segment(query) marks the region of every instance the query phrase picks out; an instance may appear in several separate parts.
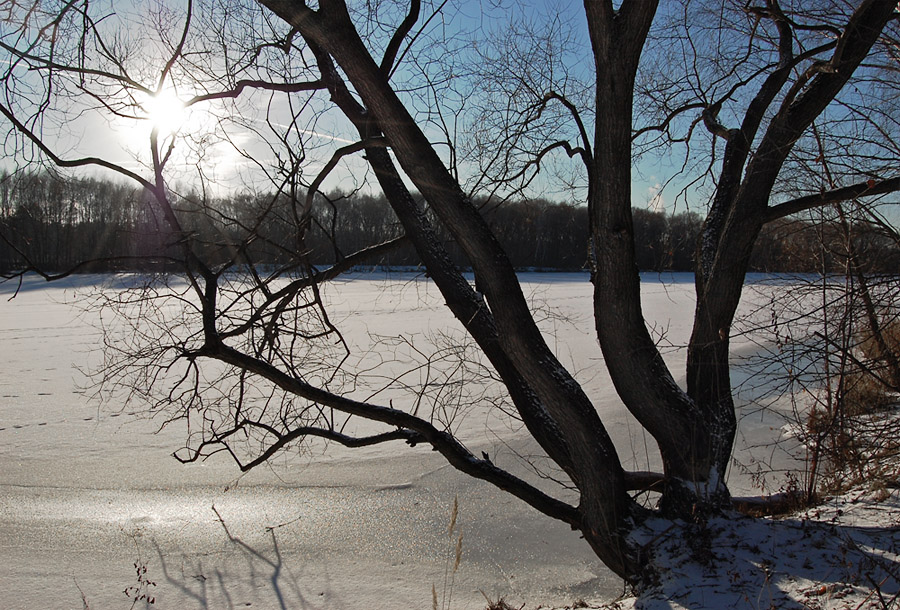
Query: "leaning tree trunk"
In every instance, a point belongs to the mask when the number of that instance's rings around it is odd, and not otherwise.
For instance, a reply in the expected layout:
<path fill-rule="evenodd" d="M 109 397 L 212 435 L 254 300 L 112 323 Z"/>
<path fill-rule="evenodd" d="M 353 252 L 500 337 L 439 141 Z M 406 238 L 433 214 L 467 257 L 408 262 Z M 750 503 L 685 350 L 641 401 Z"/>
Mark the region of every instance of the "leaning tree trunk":
<path fill-rule="evenodd" d="M 704 121 L 713 133 L 724 136 L 726 143 L 716 195 L 698 241 L 696 268 L 696 306 L 693 332 L 689 344 L 687 370 L 688 393 L 711 427 L 712 459 L 720 474 L 724 474 L 730 457 L 736 424 L 729 372 L 729 337 L 755 240 L 765 222 L 771 220 L 769 202 L 774 185 L 789 154 L 797 141 L 841 91 L 895 14 L 896 2 L 891 0 L 873 0 L 862 3 L 852 16 L 838 41 L 830 61 L 814 63 L 785 94 L 783 90 L 796 65 L 793 50 L 792 28 L 786 19 L 778 21 L 781 59 L 779 67 L 768 76 L 751 102 L 739 128 L 728 129 L 717 123 L 718 104 L 704 112 Z M 777 110 L 751 155 L 751 148 L 764 119 L 777 100 Z"/>
<path fill-rule="evenodd" d="M 386 75 L 373 60 L 353 26 L 344 4 L 339 0 L 323 0 L 317 12 L 290 2 L 262 1 L 332 57 L 346 75 L 402 168 L 469 260 L 483 287 L 486 311 L 493 319 L 493 327 L 484 333 L 472 325 L 473 320 L 460 318 L 498 366 L 507 384 L 528 384 L 525 388 L 510 387 L 511 395 L 533 393 L 533 397 L 515 401 L 526 424 L 539 427 L 534 436 L 548 454 L 565 471 L 580 492 L 576 526 L 603 562 L 630 581 L 637 582 L 641 569 L 639 551 L 627 538 L 641 512 L 626 491 L 624 473 L 611 440 L 588 396 L 551 352 L 534 321 L 510 261 L 472 201 L 467 198 L 388 83 Z M 456 280 L 435 255 L 434 240 L 415 238 L 423 229 L 424 216 L 409 206 L 408 198 L 401 196 L 393 203 L 424 260 L 430 261 L 447 294 L 469 297 L 451 286 Z M 377 153 L 372 158 L 379 167 L 379 180 L 390 170 Z"/>

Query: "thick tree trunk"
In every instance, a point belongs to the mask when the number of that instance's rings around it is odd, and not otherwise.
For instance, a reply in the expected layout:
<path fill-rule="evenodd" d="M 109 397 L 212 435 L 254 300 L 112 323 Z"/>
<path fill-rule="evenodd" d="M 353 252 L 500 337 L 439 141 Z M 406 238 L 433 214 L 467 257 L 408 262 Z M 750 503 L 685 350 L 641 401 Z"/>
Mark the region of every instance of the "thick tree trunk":
<path fill-rule="evenodd" d="M 875 43 L 888 21 L 894 17 L 896 5 L 892 0 L 871 0 L 861 4 L 851 17 L 827 66 L 816 65 L 800 78 L 801 87 L 795 84 L 784 96 L 752 156 L 750 150 L 765 115 L 779 95 L 789 76 L 793 57 L 791 31 L 783 22 L 779 24 L 782 38 L 780 67 L 766 79 L 750 105 L 740 128 L 729 131 L 717 192 L 698 242 L 696 270 L 697 300 L 693 333 L 689 344 L 687 370 L 688 394 L 699 407 L 710 426 L 711 458 L 719 473 L 724 474 L 730 457 L 736 425 L 729 370 L 729 333 L 739 302 L 754 243 L 767 217 L 770 195 L 787 157 L 796 142 L 842 89 Z"/>
<path fill-rule="evenodd" d="M 641 570 L 639 553 L 627 540 L 641 511 L 626 492 L 624 476 L 616 451 L 589 398 L 549 349 L 533 319 L 512 266 L 483 218 L 450 174 L 387 81 L 358 36 L 342 1 L 324 0 L 316 12 L 289 2 L 267 1 L 262 2 L 332 56 L 352 84 L 403 169 L 465 253 L 484 288 L 484 297 L 495 322 L 497 346 L 521 379 L 526 379 L 542 409 L 543 431 L 535 436 L 547 452 L 565 471 L 579 490 L 580 530 L 600 558 L 616 572 L 635 583 Z M 414 211 L 399 209 L 397 213 L 416 224 Z M 535 415 L 525 410 L 522 419 L 533 419 Z M 427 246 L 419 254 L 429 255 Z"/>
<path fill-rule="evenodd" d="M 592 270 L 596 329 L 611 377 L 622 400 L 658 443 L 666 472 L 662 507 L 672 515 L 691 518 L 698 508 L 717 508 L 730 498 L 723 480 L 736 430 L 728 367 L 728 334 L 739 300 L 751 248 L 765 218 L 769 194 L 792 144 L 837 93 L 874 42 L 896 6 L 887 0 L 864 1 L 837 45 L 833 63 L 788 93 L 751 159 L 750 150 L 762 122 L 791 73 L 792 36 L 786 20 L 779 22 L 783 60 L 768 78 L 749 108 L 741 129 L 731 132 L 717 195 L 699 247 L 696 320 L 689 350 L 687 392 L 677 386 L 646 328 L 641 309 L 639 279 L 634 257 L 634 234 L 630 206 L 632 110 L 634 80 L 644 42 L 657 7 L 657 0 L 626 1 L 584 0 L 596 69 L 596 120 L 593 150 L 588 164 Z M 316 11 L 292 0 L 259 0 L 335 59 L 362 100 L 367 115 L 387 142 L 400 165 L 470 261 L 486 296 L 484 314 L 442 255 L 421 212 L 404 192 L 394 197 L 395 210 L 445 294 L 452 309 L 480 343 L 509 386 L 525 421 L 547 453 L 564 469 L 580 492 L 578 527 L 605 564 L 634 583 L 640 582 L 642 551 L 629 543 L 629 533 L 642 513 L 626 493 L 624 474 L 612 444 L 588 397 L 550 351 L 533 320 L 509 260 L 474 205 L 468 199 L 388 83 L 387 77 L 360 40 L 342 0 L 321 0 Z M 387 192 L 401 184 L 384 150 L 371 149 L 371 160 Z"/>
<path fill-rule="evenodd" d="M 655 2 L 631 3 L 628 11 L 611 12 L 606 3 L 585 2 L 595 57 L 597 114 L 589 191 L 592 269 L 596 329 L 611 377 L 618 393 L 628 408 L 655 439 L 659 447 L 666 475 L 662 508 L 673 514 L 690 516 L 701 503 L 725 503 L 728 497 L 721 471 L 716 468 L 713 437 L 718 431 L 710 425 L 702 410 L 675 382 L 646 327 L 640 300 L 640 281 L 634 255 L 634 234 L 631 211 L 631 149 L 633 88 L 636 70 L 644 40 L 656 9 Z"/>

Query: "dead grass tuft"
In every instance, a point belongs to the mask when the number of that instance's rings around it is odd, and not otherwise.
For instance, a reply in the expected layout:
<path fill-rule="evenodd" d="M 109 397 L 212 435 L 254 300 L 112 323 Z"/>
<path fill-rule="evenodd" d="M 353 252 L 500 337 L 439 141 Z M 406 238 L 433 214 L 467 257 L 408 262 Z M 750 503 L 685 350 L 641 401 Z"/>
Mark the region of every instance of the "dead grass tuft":
<path fill-rule="evenodd" d="M 501 597 L 495 601 L 491 600 L 482 590 L 481 592 L 487 603 L 485 610 L 523 610 L 526 604 L 523 604 L 517 608 L 508 604 L 503 597 Z"/>

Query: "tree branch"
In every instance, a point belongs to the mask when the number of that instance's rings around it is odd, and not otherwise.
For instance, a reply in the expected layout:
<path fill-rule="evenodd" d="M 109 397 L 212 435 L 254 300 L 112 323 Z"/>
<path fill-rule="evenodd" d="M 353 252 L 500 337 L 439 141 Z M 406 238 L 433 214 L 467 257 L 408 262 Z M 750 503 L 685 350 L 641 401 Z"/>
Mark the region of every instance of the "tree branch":
<path fill-rule="evenodd" d="M 544 98 L 544 103 L 550 100 L 557 100 L 567 109 L 575 122 L 578 128 L 582 143 L 581 149 L 574 149 L 579 151 L 583 158 L 585 165 L 589 166 L 592 157 L 591 146 L 591 142 L 586 128 L 577 107 L 565 96 L 554 91 L 550 91 Z M 571 158 L 574 153 L 568 153 Z"/>
<path fill-rule="evenodd" d="M 96 69 L 57 63 L 56 61 L 33 55 L 25 51 L 22 51 L 0 41 L 0 48 L 19 58 L 35 64 L 39 64 L 48 70 L 52 70 L 89 76 L 95 76 L 103 78 L 126 85 L 149 95 L 154 94 L 153 90 L 142 85 L 126 75 Z M 40 68 L 30 68 L 36 70 Z"/>
<path fill-rule="evenodd" d="M 271 426 L 245 418 L 233 428 L 223 433 L 216 433 L 212 439 L 203 441 L 196 448 L 190 449 L 189 457 L 180 457 L 177 452 L 173 455 L 180 463 L 190 463 L 195 462 L 207 456 L 204 452 L 205 448 L 218 445 L 223 446 L 230 453 L 242 472 L 246 472 L 264 463 L 289 443 L 307 436 L 317 437 L 336 442 L 347 447 L 356 448 L 370 446 L 396 440 L 403 440 L 412 446 L 425 440 L 417 432 L 404 429 L 363 437 L 354 437 L 330 429 L 313 426 L 303 426 L 281 433 Z M 261 429 L 276 438 L 275 442 L 267 447 L 265 451 L 249 462 L 243 462 L 228 447 L 228 438 L 248 427 Z"/>
<path fill-rule="evenodd" d="M 165 81 L 177 61 L 182 55 L 187 39 L 191 24 L 193 11 L 193 0 L 188 0 L 184 25 L 179 41 L 165 65 L 159 76 L 156 91 L 158 95 L 163 89 Z"/>
<path fill-rule="evenodd" d="M 196 355 L 209 357 L 230 364 L 266 379 L 286 392 L 329 407 L 346 414 L 358 416 L 413 432 L 443 455 L 452 466 L 469 475 L 489 482 L 521 499 L 544 514 L 578 527 L 580 520 L 578 509 L 547 494 L 493 464 L 490 460 L 475 458 L 451 433 L 439 430 L 428 421 L 399 410 L 358 401 L 331 393 L 287 374 L 270 364 L 218 342 L 205 345 Z"/>
<path fill-rule="evenodd" d="M 212 93 L 196 95 L 184 103 L 188 107 L 201 102 L 222 99 L 236 98 L 246 89 L 255 89 L 288 93 L 295 93 L 305 91 L 314 91 L 324 89 L 326 85 L 320 80 L 292 83 L 278 83 L 260 80 L 244 79 L 239 81 L 230 89 Z"/>
<path fill-rule="evenodd" d="M 768 208 L 764 217 L 764 222 L 768 223 L 778 219 L 814 208 L 869 196 L 881 195 L 900 191 L 900 176 L 889 179 L 877 181 L 873 180 L 827 191 L 817 194 L 796 198 Z"/>
<path fill-rule="evenodd" d="M 371 148 L 380 147 L 384 147 L 387 145 L 383 138 L 370 138 L 360 142 L 353 143 L 335 150 L 331 158 L 317 175 L 308 188 L 304 206 L 304 215 L 311 210 L 315 195 L 321 185 L 328 176 L 335 168 L 343 157 Z"/>
<path fill-rule="evenodd" d="M 357 265 L 391 251 L 408 242 L 408 237 L 401 236 L 394 239 L 356 251 L 323 271 L 317 271 L 311 275 L 294 280 L 282 288 L 275 292 L 267 294 L 267 298 L 256 307 L 244 323 L 228 331 L 221 332 L 220 337 L 224 339 L 238 336 L 250 330 L 254 324 L 261 322 L 271 304 L 279 301 L 283 301 L 300 291 L 313 285 L 333 280 Z"/>
<path fill-rule="evenodd" d="M 411 0 L 409 12 L 392 37 L 386 49 L 381 63 L 380 68 L 385 78 L 389 78 L 394 66 L 402 42 L 412 29 L 419 17 L 421 8 L 421 0 Z"/>
<path fill-rule="evenodd" d="M 106 168 L 135 181 L 145 188 L 155 190 L 154 184 L 137 174 L 118 165 L 97 157 L 89 157 L 67 160 L 58 156 L 47 146 L 43 142 L 39 136 L 17 119 L 8 107 L 0 102 L 0 114 L 4 115 L 13 125 L 17 131 L 23 135 L 30 141 L 55 164 L 61 167 L 74 168 L 72 167 L 96 166 Z"/>

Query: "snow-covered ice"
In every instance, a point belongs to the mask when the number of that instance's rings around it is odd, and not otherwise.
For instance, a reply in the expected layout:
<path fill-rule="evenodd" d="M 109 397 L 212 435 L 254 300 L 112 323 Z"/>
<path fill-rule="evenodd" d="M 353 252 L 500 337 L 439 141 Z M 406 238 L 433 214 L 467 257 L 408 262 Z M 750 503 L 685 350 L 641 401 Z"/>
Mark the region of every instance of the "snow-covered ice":
<path fill-rule="evenodd" d="M 99 333 L 75 306 L 104 277 L 84 276 L 49 285 L 31 277 L 12 301 L 13 284 L 0 285 L 0 594 L 0 608 L 107 608 L 129 608 L 133 595 L 152 594 L 158 607 L 430 608 L 432 584 L 441 592 L 449 550 L 446 529 L 452 499 L 458 496 L 464 551 L 452 594 L 453 608 L 482 608 L 484 594 L 529 603 L 562 606 L 580 599 L 612 599 L 623 592 L 622 582 L 605 569 L 576 534 L 486 484 L 459 475 L 425 447 L 384 445 L 359 451 L 334 448 L 324 455 L 300 456 L 285 453 L 244 476 L 221 453 L 200 464 L 180 465 L 170 454 L 184 444 L 184 430 L 173 424 L 162 429 L 135 408 L 91 400 L 80 387 L 86 382 L 79 370 L 97 366 Z M 651 444 L 620 405 L 610 384 L 591 328 L 591 287 L 585 274 L 530 274 L 521 279 L 553 348 L 586 388 L 619 448 L 626 467 L 657 467 Z M 327 292 L 332 316 L 362 349 L 371 336 L 424 338 L 435 331 L 457 328 L 430 282 L 419 276 L 371 274 L 337 282 Z M 643 277 L 645 316 L 668 349 L 664 354 L 679 379 L 694 306 L 690 276 L 650 276 Z M 456 425 L 469 446 L 517 469 L 509 454 L 531 450 L 526 436 L 476 408 Z M 781 425 L 769 413 L 755 413 L 741 426 L 742 460 L 753 463 L 749 450 Z M 752 492 L 751 478 L 734 469 L 729 482 L 738 494 Z"/>

